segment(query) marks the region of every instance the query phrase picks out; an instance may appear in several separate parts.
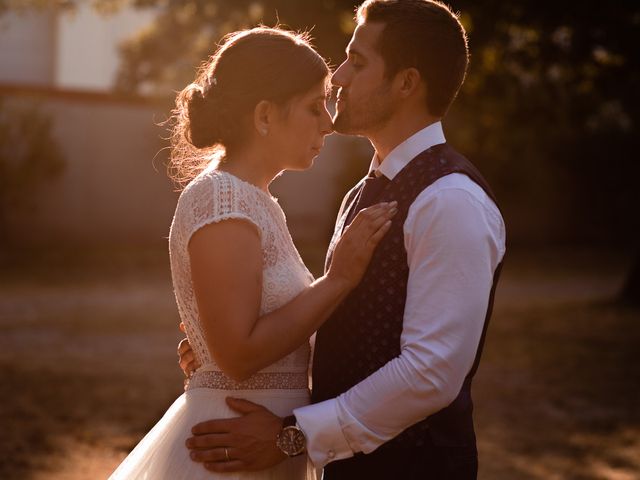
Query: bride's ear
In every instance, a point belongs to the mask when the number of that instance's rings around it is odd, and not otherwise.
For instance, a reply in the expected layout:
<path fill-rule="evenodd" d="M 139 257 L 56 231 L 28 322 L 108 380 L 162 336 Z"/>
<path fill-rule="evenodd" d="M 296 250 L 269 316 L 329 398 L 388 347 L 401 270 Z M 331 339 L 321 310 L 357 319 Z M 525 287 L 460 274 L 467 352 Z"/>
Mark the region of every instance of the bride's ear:
<path fill-rule="evenodd" d="M 277 112 L 274 103 L 262 99 L 256 106 L 254 110 L 254 126 L 259 136 L 265 137 L 268 135 L 270 128 L 273 124 Z"/>

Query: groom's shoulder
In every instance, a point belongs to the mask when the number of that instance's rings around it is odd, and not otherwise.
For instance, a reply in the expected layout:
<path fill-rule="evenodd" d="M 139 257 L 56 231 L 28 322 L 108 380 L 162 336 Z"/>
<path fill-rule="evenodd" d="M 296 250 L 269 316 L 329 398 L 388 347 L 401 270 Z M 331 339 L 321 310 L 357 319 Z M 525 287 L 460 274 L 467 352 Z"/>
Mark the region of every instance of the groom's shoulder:
<path fill-rule="evenodd" d="M 462 190 L 476 197 L 486 196 L 486 194 L 481 186 L 472 179 L 471 177 L 464 173 L 460 172 L 452 172 L 437 179 L 425 189 L 434 192 L 434 193 L 446 190 Z"/>
<path fill-rule="evenodd" d="M 460 208 L 465 205 L 468 208 L 486 210 L 499 215 L 499 209 L 493 200 L 482 187 L 466 174 L 458 172 L 454 172 L 441 177 L 428 186 L 420 193 L 417 199 L 417 203 L 423 205 L 431 204 L 436 201 L 441 207 Z"/>

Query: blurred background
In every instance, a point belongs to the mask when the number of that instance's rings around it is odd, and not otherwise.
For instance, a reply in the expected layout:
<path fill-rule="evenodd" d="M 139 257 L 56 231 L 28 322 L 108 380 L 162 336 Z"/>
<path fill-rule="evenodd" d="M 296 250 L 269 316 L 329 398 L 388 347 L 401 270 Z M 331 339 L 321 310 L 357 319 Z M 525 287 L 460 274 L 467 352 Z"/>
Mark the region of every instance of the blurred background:
<path fill-rule="evenodd" d="M 161 125 L 170 113 L 175 92 L 192 80 L 194 70 L 226 32 L 262 23 L 311 30 L 319 51 L 337 67 L 353 29 L 354 1 L 234 0 L 88 0 L 84 1 L 0 0 L 0 479 L 104 479 L 183 390 L 175 352 L 180 335 L 168 264 L 167 235 L 178 193 L 166 176 L 167 132 Z M 469 34 L 471 61 L 467 81 L 444 123 L 447 139 L 483 171 L 499 198 L 508 227 L 508 254 L 482 363 L 475 384 L 481 479 L 640 479 L 640 197 L 639 178 L 640 3 L 632 1 L 584 2 L 578 5 L 544 1 L 451 0 Z M 312 170 L 281 175 L 271 186 L 286 214 L 295 241 L 308 266 L 319 275 L 341 195 L 364 174 L 373 152 L 365 140 L 332 135 Z"/>

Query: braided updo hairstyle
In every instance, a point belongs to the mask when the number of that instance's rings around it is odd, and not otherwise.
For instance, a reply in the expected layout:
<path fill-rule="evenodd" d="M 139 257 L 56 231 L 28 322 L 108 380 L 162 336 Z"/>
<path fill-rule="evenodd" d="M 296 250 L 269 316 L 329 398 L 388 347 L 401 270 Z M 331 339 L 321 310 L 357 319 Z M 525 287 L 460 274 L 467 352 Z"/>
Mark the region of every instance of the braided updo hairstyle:
<path fill-rule="evenodd" d="M 266 100 L 284 106 L 295 97 L 306 92 L 327 78 L 330 70 L 323 58 L 311 47 L 308 34 L 291 32 L 280 28 L 257 27 L 252 29 L 235 32 L 224 37 L 218 49 L 199 69 L 195 81 L 178 93 L 172 119 L 170 175 L 182 187 L 198 174 L 208 163 L 240 146 L 249 134 L 255 106 L 261 101 Z"/>

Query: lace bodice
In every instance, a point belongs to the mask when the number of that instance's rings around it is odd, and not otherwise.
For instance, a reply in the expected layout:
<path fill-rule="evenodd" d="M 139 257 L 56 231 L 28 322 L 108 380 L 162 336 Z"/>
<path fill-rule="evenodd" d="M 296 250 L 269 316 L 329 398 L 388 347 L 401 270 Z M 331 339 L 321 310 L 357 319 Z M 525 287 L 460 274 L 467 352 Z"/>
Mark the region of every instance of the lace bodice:
<path fill-rule="evenodd" d="M 208 169 L 203 172 L 186 187 L 179 198 L 169 235 L 169 247 L 173 285 L 180 317 L 186 328 L 187 337 L 198 360 L 202 366 L 199 371 L 217 372 L 215 377 L 226 379 L 212 359 L 207 347 L 192 286 L 190 262 L 187 247 L 191 236 L 202 226 L 228 219 L 244 219 L 254 224 L 259 231 L 263 255 L 262 295 L 259 315 L 264 315 L 287 303 L 312 282 L 313 277 L 304 265 L 294 245 L 286 225 L 285 215 L 275 199 L 255 186 L 223 171 Z M 289 373 L 303 373 L 307 371 L 310 352 L 308 342 L 289 355 L 259 372 L 240 385 L 230 380 L 221 382 L 229 388 L 253 388 L 264 383 L 265 374 L 283 375 Z"/>

